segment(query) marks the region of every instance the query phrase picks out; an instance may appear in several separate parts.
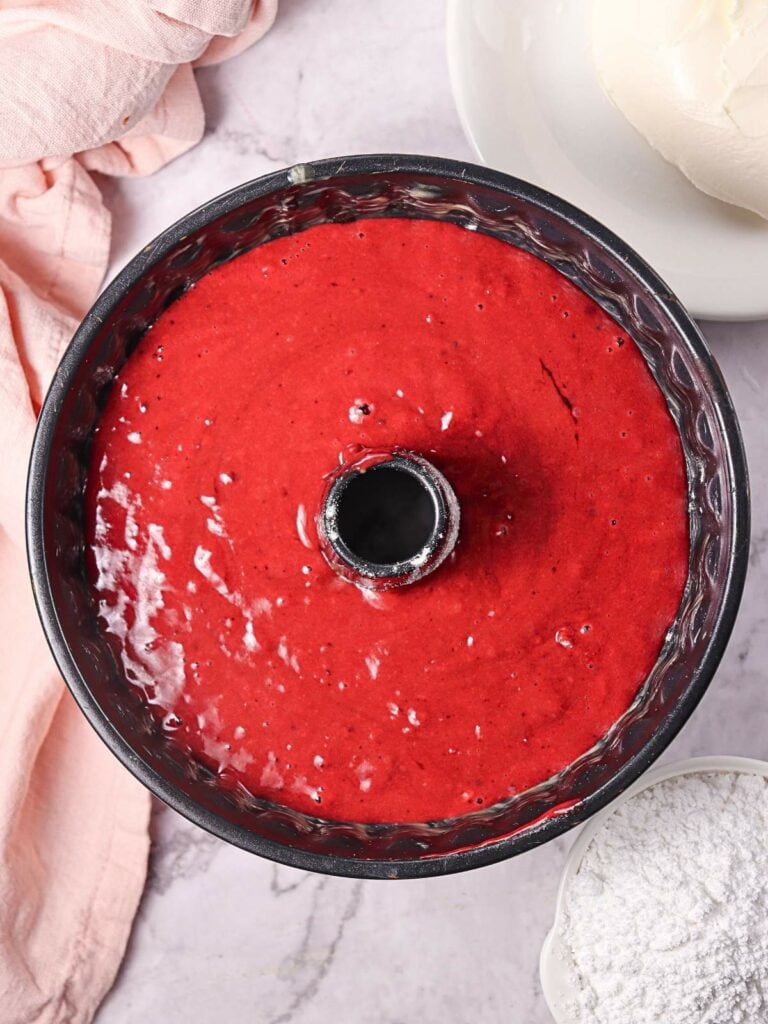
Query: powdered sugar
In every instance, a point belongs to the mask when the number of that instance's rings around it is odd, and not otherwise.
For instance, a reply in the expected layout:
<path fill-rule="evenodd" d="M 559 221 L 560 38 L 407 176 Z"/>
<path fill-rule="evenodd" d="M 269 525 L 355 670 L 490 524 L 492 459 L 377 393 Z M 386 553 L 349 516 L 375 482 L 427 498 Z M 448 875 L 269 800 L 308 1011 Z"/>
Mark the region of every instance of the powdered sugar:
<path fill-rule="evenodd" d="M 568 1015 L 578 1024 L 766 1024 L 768 1012 L 768 781 L 751 773 L 714 773 L 682 776 L 657 783 L 619 806 L 590 844 L 565 896 L 559 940 L 567 955 L 572 990 L 578 993 Z"/>

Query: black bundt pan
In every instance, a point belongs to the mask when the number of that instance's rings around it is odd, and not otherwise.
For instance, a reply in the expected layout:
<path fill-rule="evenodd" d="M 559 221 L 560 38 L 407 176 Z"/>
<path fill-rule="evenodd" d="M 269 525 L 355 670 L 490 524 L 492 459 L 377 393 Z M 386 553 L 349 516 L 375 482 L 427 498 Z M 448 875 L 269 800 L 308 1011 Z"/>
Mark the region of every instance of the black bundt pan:
<path fill-rule="evenodd" d="M 736 416 L 721 374 L 695 323 L 657 275 L 620 239 L 577 209 L 534 186 L 479 166 L 428 157 L 388 155 L 350 157 L 301 165 L 248 182 L 188 214 L 141 251 L 103 292 L 77 331 L 58 368 L 41 413 L 30 464 L 27 501 L 28 550 L 31 576 L 42 623 L 56 662 L 84 714 L 110 749 L 152 792 L 195 823 L 239 847 L 289 865 L 333 874 L 372 878 L 419 877 L 459 871 L 511 857 L 558 836 L 598 811 L 634 781 L 670 743 L 703 695 L 722 656 L 735 619 L 746 573 L 749 533 L 749 491 L 745 457 Z M 150 324 L 195 281 L 214 267 L 272 239 L 325 222 L 342 222 L 371 217 L 432 218 L 470 227 L 537 255 L 591 296 L 635 339 L 663 393 L 678 429 L 687 465 L 691 552 L 687 588 L 677 616 L 656 665 L 631 708 L 600 743 L 555 778 L 495 806 L 446 821 L 376 825 L 322 820 L 220 786 L 214 773 L 182 752 L 166 737 L 126 680 L 98 625 L 94 600 L 85 576 L 83 496 L 92 432 L 115 376 Z"/>

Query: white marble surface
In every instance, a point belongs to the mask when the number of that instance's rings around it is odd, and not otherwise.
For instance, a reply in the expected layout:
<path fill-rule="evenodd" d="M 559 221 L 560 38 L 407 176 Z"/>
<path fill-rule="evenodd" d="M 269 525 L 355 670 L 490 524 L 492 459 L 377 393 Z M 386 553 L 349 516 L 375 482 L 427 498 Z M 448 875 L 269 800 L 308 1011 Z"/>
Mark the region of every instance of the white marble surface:
<path fill-rule="evenodd" d="M 537 956 L 550 920 L 559 873 L 571 836 L 511 861 L 460 876 L 404 883 L 358 882 L 314 876 L 273 865 L 225 845 L 158 805 L 154 818 L 150 878 L 119 980 L 97 1016 L 98 1024 L 247 1022 L 251 1024 L 391 1024 L 481 1021 L 485 1024 L 543 1024 L 549 1020 L 538 985 Z M 152 178 L 106 185 L 115 218 L 115 269 L 161 228 L 199 203 L 245 179 L 303 159 L 367 151 L 425 152 L 470 159 L 452 104 L 444 57 L 442 0 L 284 0 L 275 30 L 252 50 L 227 65 L 199 73 L 209 123 L 206 138 L 196 150 Z M 752 566 L 739 621 L 722 667 L 697 713 L 665 755 L 665 760 L 711 752 L 768 756 L 768 323 L 738 326 L 704 325 L 736 401 L 747 445 L 754 495 Z"/>

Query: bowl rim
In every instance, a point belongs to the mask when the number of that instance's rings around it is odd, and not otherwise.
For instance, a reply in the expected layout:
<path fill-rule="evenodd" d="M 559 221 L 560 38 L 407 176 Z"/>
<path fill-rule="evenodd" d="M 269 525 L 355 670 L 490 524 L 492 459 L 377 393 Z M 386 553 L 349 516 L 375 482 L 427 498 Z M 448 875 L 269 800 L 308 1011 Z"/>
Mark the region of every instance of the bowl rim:
<path fill-rule="evenodd" d="M 590 819 L 577 836 L 564 861 L 556 896 L 552 924 L 542 944 L 539 959 L 539 976 L 544 1000 L 556 1024 L 570 1024 L 566 1008 L 570 1003 L 569 980 L 564 966 L 569 956 L 562 945 L 560 931 L 563 920 L 565 897 L 569 886 L 580 868 L 588 849 L 618 808 L 639 794 L 663 782 L 682 778 L 689 775 L 730 774 L 749 774 L 763 777 L 768 783 L 768 761 L 737 755 L 704 755 L 676 761 L 656 766 L 632 784 L 621 796 Z"/>
<path fill-rule="evenodd" d="M 51 653 L 73 697 L 95 731 L 126 768 L 156 796 L 198 826 L 240 848 L 286 865 L 332 875 L 370 879 L 414 878 L 453 873 L 497 862 L 542 844 L 586 820 L 621 794 L 656 760 L 687 721 L 709 685 L 727 645 L 741 599 L 748 563 L 750 527 L 750 499 L 746 457 L 738 420 L 722 374 L 697 325 L 665 283 L 633 249 L 596 220 L 559 197 L 510 175 L 471 163 L 430 156 L 390 154 L 367 154 L 306 162 L 247 181 L 197 207 L 164 230 L 133 257 L 100 294 L 76 330 L 57 367 L 40 412 L 29 461 L 25 517 L 28 566 L 36 605 Z M 733 525 L 720 610 L 704 655 L 694 670 L 685 693 L 648 742 L 613 775 L 578 804 L 551 813 L 547 818 L 506 836 L 446 854 L 402 859 L 367 859 L 306 851 L 262 837 L 209 811 L 158 774 L 120 735 L 91 693 L 74 660 L 55 609 L 44 548 L 45 487 L 52 444 L 66 394 L 103 323 L 142 275 L 188 236 L 244 204 L 297 185 L 351 175 L 384 176 L 395 173 L 441 178 L 494 189 L 563 219 L 622 264 L 655 300 L 705 370 L 715 411 L 724 440 L 725 461 L 732 481 Z"/>

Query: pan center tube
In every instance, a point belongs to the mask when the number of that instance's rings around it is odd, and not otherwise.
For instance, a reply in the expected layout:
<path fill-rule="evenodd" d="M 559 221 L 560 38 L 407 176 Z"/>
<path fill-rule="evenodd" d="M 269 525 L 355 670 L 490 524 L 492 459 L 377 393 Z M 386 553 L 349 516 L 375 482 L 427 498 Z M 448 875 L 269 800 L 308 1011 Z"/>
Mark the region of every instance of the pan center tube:
<path fill-rule="evenodd" d="M 458 500 L 448 480 L 434 465 L 418 454 L 398 448 L 365 451 L 337 469 L 329 479 L 317 519 L 318 532 L 324 557 L 336 574 L 363 588 L 381 590 L 412 584 L 435 570 L 453 551 L 458 536 L 460 515 Z"/>

